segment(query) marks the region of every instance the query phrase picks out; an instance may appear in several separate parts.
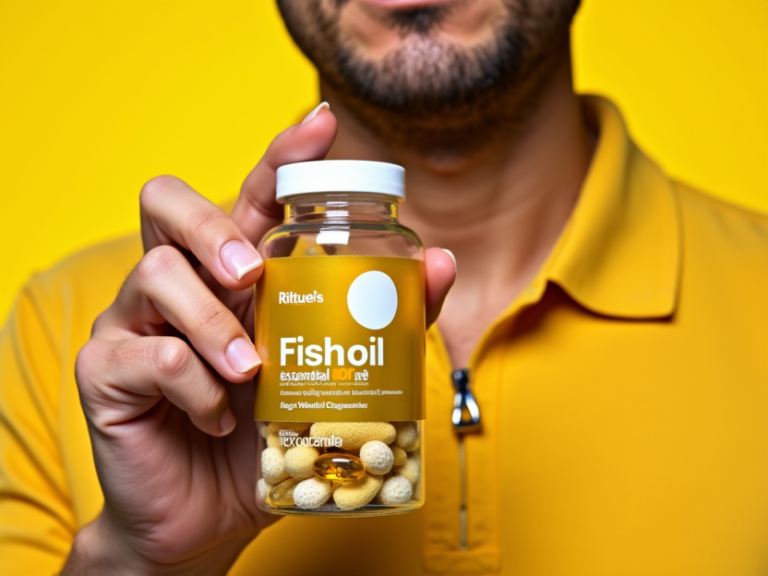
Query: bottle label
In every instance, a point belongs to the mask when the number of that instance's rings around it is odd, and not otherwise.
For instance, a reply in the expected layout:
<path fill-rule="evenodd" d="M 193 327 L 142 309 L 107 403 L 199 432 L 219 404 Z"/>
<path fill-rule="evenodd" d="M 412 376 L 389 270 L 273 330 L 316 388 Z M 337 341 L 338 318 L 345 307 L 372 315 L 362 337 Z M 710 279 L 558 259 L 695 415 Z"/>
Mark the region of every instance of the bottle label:
<path fill-rule="evenodd" d="M 256 287 L 255 329 L 257 350 L 263 361 L 257 379 L 255 414 L 256 420 L 290 422 L 352 422 L 420 420 L 424 418 L 424 384 L 425 322 L 423 262 L 406 258 L 361 256 L 312 256 L 267 259 L 262 277 Z"/>

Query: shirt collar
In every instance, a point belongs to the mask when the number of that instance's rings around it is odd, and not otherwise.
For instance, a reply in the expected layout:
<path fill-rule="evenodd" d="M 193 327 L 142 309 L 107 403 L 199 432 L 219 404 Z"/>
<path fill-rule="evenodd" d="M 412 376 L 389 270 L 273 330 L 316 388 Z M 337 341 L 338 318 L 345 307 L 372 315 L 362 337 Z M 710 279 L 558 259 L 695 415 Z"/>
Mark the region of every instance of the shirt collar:
<path fill-rule="evenodd" d="M 567 292 L 571 298 L 586 308 L 603 315 L 632 318 L 648 318 L 670 316 L 675 310 L 680 272 L 681 246 L 678 212 L 672 184 L 660 168 L 644 155 L 630 139 L 619 110 L 609 101 L 599 97 L 587 96 L 581 100 L 589 116 L 595 118 L 599 132 L 599 140 L 576 206 L 566 227 L 542 272 L 548 280 L 554 282 Z"/>

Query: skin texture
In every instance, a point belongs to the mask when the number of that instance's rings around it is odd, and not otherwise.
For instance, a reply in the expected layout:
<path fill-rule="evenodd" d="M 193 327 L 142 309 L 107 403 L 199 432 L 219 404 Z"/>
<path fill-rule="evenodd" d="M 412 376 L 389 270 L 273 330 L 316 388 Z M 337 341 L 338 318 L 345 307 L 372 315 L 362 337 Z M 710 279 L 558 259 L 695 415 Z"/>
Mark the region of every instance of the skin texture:
<path fill-rule="evenodd" d="M 237 280 L 222 261 L 222 248 L 234 239 L 252 245 L 282 218 L 282 208 L 274 203 L 275 169 L 285 163 L 322 158 L 330 148 L 337 130 L 336 118 L 327 110 L 321 110 L 308 124 L 291 127 L 277 136 L 260 162 L 248 176 L 230 217 L 176 177 L 162 176 L 149 181 L 141 191 L 142 231 L 146 254 L 128 278 L 115 301 L 95 322 L 91 339 L 78 355 L 75 374 L 91 437 L 97 471 L 104 492 L 105 506 L 98 518 L 79 533 L 63 574 L 108 574 L 117 569 L 144 574 L 224 574 L 245 545 L 276 517 L 259 511 L 254 500 L 256 467 L 260 465 L 253 440 L 257 433 L 252 416 L 254 365 L 242 372 L 235 369 L 226 353 L 230 342 L 241 337 L 252 342 L 253 308 L 252 286 L 263 271 L 260 265 Z M 435 318 L 456 273 L 452 259 L 441 249 L 426 252 L 428 317 Z"/>
<path fill-rule="evenodd" d="M 320 71 L 321 91 L 339 120 L 339 133 L 327 157 L 390 161 L 406 167 L 408 200 L 401 210 L 401 221 L 418 233 L 425 245 L 446 247 L 455 255 L 460 273 L 446 300 L 438 323 L 455 367 L 466 367 L 483 332 L 531 281 L 550 253 L 574 206 L 591 158 L 596 134 L 589 127 L 572 88 L 568 25 L 579 4 L 577 0 L 462 0 L 407 4 L 398 12 L 380 2 L 356 0 L 278 0 L 290 33 Z M 495 47 L 514 61 L 507 63 L 509 75 L 479 74 L 477 83 L 468 82 L 460 64 L 482 47 Z M 354 91 L 359 81 L 348 75 L 357 66 L 379 74 L 364 97 Z M 516 49 L 505 53 L 505 38 L 517 38 Z M 422 63 L 426 48 L 430 47 L 431 66 Z M 454 86 L 445 98 L 444 85 Z"/>
<path fill-rule="evenodd" d="M 299 0 L 279 0 L 278 4 L 293 38 L 318 69 L 324 82 L 357 118 L 390 146 L 410 149 L 422 156 L 453 157 L 469 154 L 485 142 L 522 126 L 568 37 L 567 30 L 577 2 L 558 0 L 465 0 L 435 3 L 406 10 L 390 10 L 364 2 L 329 0 L 306 2 Z"/>
<path fill-rule="evenodd" d="M 567 25 L 577 3 L 573 0 L 470 0 L 389 3 L 359 0 L 281 0 L 280 5 L 291 33 L 320 70 L 322 96 L 334 111 L 320 110 L 310 122 L 283 131 L 246 179 L 232 215 L 226 215 L 177 178 L 165 176 L 151 180 L 141 192 L 142 230 L 146 253 L 113 304 L 96 320 L 91 340 L 78 355 L 76 374 L 106 504 L 100 516 L 78 534 L 64 574 L 224 574 L 243 548 L 275 517 L 258 512 L 254 499 L 257 458 L 253 441 L 256 431 L 251 411 L 256 362 L 233 362 L 228 353 L 234 340 L 245 339 L 252 348 L 252 287 L 262 272 L 258 265 L 236 278 L 221 249 L 236 240 L 251 251 L 263 234 L 283 217 L 274 201 L 275 169 L 284 163 L 327 158 L 391 161 L 406 167 L 409 200 L 401 211 L 402 222 L 416 231 L 429 248 L 426 253 L 428 321 L 434 321 L 443 306 L 439 324 L 455 366 L 465 366 L 485 329 L 531 280 L 556 241 L 574 205 L 590 160 L 593 140 L 572 89 Z M 442 305 L 456 272 L 452 258 L 437 246 L 451 249 L 462 272 Z"/>

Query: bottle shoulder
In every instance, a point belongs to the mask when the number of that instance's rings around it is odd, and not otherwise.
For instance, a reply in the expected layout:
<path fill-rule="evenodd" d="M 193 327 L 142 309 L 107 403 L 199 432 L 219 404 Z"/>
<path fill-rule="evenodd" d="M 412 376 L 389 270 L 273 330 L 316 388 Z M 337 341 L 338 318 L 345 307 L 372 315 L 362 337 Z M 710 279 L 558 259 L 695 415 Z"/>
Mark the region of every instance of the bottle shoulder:
<path fill-rule="evenodd" d="M 384 256 L 423 259 L 423 246 L 416 232 L 396 222 L 383 223 L 377 222 L 349 222 L 347 223 L 296 223 L 282 224 L 269 231 L 262 240 L 258 248 L 264 258 L 311 256 L 318 255 L 339 255 Z"/>

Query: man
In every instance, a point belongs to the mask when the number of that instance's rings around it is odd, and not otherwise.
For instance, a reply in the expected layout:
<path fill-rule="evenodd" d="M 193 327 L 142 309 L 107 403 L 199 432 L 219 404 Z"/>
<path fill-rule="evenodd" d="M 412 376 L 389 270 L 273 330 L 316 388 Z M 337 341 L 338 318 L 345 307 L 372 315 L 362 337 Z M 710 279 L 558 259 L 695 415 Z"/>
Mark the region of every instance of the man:
<path fill-rule="evenodd" d="M 0 506 L 3 573 L 115 574 L 312 574 L 697 575 L 759 575 L 768 570 L 766 479 L 768 475 L 765 405 L 768 383 L 765 364 L 768 220 L 701 195 L 669 179 L 631 143 L 616 107 L 602 99 L 577 97 L 572 90 L 568 31 L 577 0 L 280 0 L 280 8 L 293 38 L 318 68 L 326 102 L 278 137 L 248 177 L 229 216 L 174 177 L 153 178 L 141 191 L 143 248 L 135 237 L 86 251 L 34 280 L 20 299 L 2 338 Z M 275 518 L 255 508 L 255 454 L 251 402 L 259 359 L 253 347 L 250 288 L 262 273 L 257 241 L 281 216 L 274 199 L 275 169 L 282 164 L 326 157 L 391 161 L 406 166 L 408 195 L 401 217 L 426 243 L 428 319 L 440 318 L 429 332 L 427 358 L 426 505 L 417 514 L 360 520 Z M 481 430 L 462 436 L 451 425 L 451 370 L 466 367 L 481 413 Z M 134 267 L 115 299 L 126 269 Z"/>

